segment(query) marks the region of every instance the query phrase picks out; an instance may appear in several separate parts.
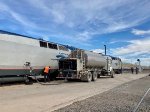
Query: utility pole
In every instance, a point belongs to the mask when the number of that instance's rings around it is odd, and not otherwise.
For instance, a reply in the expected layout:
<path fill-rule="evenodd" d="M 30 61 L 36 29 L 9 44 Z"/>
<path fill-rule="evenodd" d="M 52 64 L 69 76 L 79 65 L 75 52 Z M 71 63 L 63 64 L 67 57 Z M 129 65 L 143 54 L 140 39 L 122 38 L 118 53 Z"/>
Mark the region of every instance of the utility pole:
<path fill-rule="evenodd" d="M 106 54 L 106 45 L 104 45 L 105 49 L 105 56 Z"/>

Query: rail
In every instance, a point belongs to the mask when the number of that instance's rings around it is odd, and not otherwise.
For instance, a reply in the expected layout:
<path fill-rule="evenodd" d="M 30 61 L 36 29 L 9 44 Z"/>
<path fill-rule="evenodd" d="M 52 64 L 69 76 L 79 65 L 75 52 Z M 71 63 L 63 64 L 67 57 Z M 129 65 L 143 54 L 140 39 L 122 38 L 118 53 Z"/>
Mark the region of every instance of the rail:
<path fill-rule="evenodd" d="M 150 90 L 150 87 L 145 93 L 138 104 L 134 109 L 133 112 L 137 112 L 138 109 L 144 99 L 147 95 Z"/>

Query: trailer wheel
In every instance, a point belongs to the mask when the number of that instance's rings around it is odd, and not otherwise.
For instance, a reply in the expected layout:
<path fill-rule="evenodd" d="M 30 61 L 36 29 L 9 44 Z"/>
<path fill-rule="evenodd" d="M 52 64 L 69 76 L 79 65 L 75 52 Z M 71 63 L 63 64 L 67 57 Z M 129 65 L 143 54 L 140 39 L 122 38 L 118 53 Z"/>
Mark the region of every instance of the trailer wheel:
<path fill-rule="evenodd" d="M 92 81 L 96 81 L 97 80 L 97 76 L 98 77 L 96 72 L 93 72 L 92 77 Z"/>

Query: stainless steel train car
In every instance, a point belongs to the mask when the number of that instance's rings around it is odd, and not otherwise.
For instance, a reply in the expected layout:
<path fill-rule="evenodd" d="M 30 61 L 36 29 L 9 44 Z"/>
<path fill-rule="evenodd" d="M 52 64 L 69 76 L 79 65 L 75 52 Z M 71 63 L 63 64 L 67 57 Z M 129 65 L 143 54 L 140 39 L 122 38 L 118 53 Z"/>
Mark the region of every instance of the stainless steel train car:
<path fill-rule="evenodd" d="M 54 71 L 58 69 L 58 59 L 57 55 L 66 55 L 70 54 L 70 52 L 65 46 L 42 40 L 43 39 L 37 39 L 30 37 L 16 34 L 3 31 L 1 31 L 0 34 L 0 83 L 3 82 L 11 81 L 24 80 L 24 76 L 30 72 L 29 67 L 26 65 L 30 63 L 33 70 L 35 74 L 41 74 L 44 67 L 45 66 L 49 66 L 51 67 L 51 71 Z"/>
<path fill-rule="evenodd" d="M 112 66 L 114 70 L 115 73 L 118 74 L 122 73 L 122 62 L 120 58 L 115 57 L 111 57 L 112 59 Z"/>

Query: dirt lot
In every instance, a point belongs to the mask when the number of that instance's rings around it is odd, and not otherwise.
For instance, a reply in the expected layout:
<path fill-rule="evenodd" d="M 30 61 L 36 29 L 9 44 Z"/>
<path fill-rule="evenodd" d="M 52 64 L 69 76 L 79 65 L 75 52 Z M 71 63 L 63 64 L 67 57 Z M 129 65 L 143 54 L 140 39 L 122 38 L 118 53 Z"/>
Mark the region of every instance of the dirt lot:
<path fill-rule="evenodd" d="M 119 74 L 114 76 L 116 77 L 114 78 L 101 78 L 99 79 L 95 82 L 85 83 L 87 82 L 70 82 L 58 81 L 54 83 L 61 83 L 58 85 L 48 85 L 46 86 L 36 83 L 32 85 L 26 85 L 20 84 L 22 85 L 16 85 L 6 86 L 0 87 L 0 108 L 2 112 L 14 112 L 18 111 L 25 112 L 47 112 L 55 110 L 65 106 L 71 104 L 76 101 L 79 101 L 98 94 L 109 90 L 120 85 L 133 80 L 139 79 L 139 78 L 147 76 L 149 74 L 140 74 L 136 75 L 128 74 Z"/>

